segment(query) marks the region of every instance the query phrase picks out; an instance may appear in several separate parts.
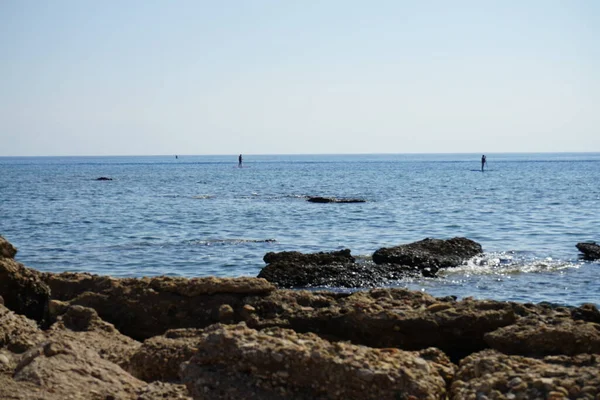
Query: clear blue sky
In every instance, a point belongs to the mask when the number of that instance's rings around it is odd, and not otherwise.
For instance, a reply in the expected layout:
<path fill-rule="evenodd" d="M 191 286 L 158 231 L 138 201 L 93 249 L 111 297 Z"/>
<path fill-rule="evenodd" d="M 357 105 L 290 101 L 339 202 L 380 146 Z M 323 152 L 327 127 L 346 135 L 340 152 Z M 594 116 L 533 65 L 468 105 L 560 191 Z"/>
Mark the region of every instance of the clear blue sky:
<path fill-rule="evenodd" d="M 352 1 L 282 1 L 278 0 L 216 1 L 64 1 L 0 0 L 0 155 L 276 154 L 311 153 L 383 153 L 600 151 L 600 1 L 535 0 L 523 1 Z"/>

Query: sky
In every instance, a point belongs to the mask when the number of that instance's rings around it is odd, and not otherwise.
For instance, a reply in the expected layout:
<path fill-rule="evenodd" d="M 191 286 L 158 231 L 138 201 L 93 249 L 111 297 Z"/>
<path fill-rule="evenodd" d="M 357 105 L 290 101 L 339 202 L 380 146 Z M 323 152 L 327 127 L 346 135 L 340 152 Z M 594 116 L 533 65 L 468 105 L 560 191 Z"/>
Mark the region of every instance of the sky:
<path fill-rule="evenodd" d="M 478 153 L 511 152 L 600 152 L 600 0 L 381 1 L 335 0 L 129 1 L 0 0 L 0 156 L 232 154 Z"/>

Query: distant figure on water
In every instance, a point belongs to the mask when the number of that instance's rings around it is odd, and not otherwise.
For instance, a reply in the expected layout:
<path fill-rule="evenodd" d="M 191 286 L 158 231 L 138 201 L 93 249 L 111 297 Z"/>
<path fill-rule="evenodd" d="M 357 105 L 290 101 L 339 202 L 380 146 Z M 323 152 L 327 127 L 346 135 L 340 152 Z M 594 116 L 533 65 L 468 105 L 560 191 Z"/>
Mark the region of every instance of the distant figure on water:
<path fill-rule="evenodd" d="M 242 167 L 242 160 L 243 162 L 242 154 L 240 154 L 238 158 L 238 167 Z"/>
<path fill-rule="evenodd" d="M 481 160 L 481 171 L 484 172 L 484 167 L 487 162 L 486 157 L 485 155 L 482 155 Z"/>
<path fill-rule="evenodd" d="M 178 157 L 179 156 L 175 155 L 175 158 L 178 159 Z"/>

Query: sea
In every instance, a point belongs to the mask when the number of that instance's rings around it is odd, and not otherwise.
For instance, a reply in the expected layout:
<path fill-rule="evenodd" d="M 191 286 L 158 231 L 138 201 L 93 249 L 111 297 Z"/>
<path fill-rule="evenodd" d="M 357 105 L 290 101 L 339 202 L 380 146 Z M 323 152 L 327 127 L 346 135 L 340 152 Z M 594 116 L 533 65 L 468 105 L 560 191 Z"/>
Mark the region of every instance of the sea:
<path fill-rule="evenodd" d="M 296 251 L 307 253 L 349 248 L 353 255 L 367 263 L 375 250 L 430 238 L 466 237 L 481 244 L 485 253 L 459 267 L 442 271 L 437 278 L 405 278 L 389 285 L 423 291 L 434 295 L 567 305 L 600 304 L 600 261 L 582 261 L 575 246 L 579 242 L 600 240 L 600 153 L 489 153 L 485 172 L 481 172 L 480 154 L 279 155 L 245 155 L 242 167 L 238 167 L 238 155 L 216 156 L 0 157 L 0 234 L 18 248 L 17 261 L 41 271 L 60 272 L 65 271 L 86 272 L 117 277 L 166 276 L 196 277 L 211 276 L 225 277 L 256 276 L 265 265 L 263 257 L 267 252 Z M 318 204 L 307 202 L 307 196 L 366 199 L 365 203 Z"/>

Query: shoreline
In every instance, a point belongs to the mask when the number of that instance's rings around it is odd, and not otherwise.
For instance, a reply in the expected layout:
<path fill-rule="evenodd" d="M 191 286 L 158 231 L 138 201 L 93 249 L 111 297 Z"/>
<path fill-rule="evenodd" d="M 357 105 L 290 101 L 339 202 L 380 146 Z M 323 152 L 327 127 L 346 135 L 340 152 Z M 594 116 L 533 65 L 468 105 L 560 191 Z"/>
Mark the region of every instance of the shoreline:
<path fill-rule="evenodd" d="M 352 293 L 279 289 L 263 278 L 119 278 L 83 273 L 42 273 L 16 262 L 9 243 L 0 238 L 0 293 L 4 304 L 0 306 L 0 398 L 63 398 L 68 394 L 77 398 L 205 398 L 222 399 L 245 398 L 294 399 L 323 398 L 404 398 L 459 399 L 486 396 L 490 398 L 597 398 L 600 393 L 600 313 L 594 304 L 571 307 L 472 299 L 436 298 L 428 294 L 404 289 L 373 289 Z"/>

